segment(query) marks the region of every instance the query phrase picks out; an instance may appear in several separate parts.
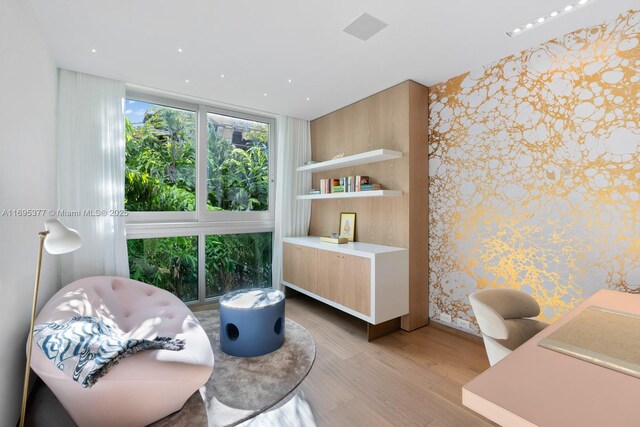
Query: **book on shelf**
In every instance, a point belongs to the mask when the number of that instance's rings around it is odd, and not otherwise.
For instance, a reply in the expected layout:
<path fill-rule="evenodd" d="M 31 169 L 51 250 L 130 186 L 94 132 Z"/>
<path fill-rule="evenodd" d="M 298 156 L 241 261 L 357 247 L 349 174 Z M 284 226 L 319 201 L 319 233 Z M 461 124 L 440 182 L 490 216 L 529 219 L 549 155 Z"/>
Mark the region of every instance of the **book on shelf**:
<path fill-rule="evenodd" d="M 357 175 L 355 176 L 347 176 L 340 178 L 332 178 L 320 179 L 320 187 L 318 190 L 314 189 L 308 194 L 320 194 L 343 193 L 378 190 L 382 189 L 381 184 L 372 184 L 369 176 L 361 176 Z"/>
<path fill-rule="evenodd" d="M 348 243 L 348 239 L 343 237 L 341 237 L 335 238 L 327 236 L 323 236 L 325 237 L 319 237 L 322 242 L 338 244 L 343 244 Z"/>
<path fill-rule="evenodd" d="M 355 189 L 355 191 L 362 191 L 362 185 L 368 185 L 370 182 L 369 176 L 356 176 Z"/>
<path fill-rule="evenodd" d="M 334 178 L 329 181 L 331 181 L 331 185 L 330 192 L 332 193 L 339 192 L 343 192 L 344 190 L 344 178 Z"/>
<path fill-rule="evenodd" d="M 368 184 L 366 185 L 361 185 L 361 187 L 360 191 L 366 191 L 381 190 L 382 188 L 383 187 L 379 184 Z"/>
<path fill-rule="evenodd" d="M 344 183 L 345 192 L 356 192 L 361 191 L 361 185 L 368 185 L 370 181 L 368 176 L 361 176 L 355 175 L 357 176 L 348 176 L 344 178 L 345 184 Z"/>
<path fill-rule="evenodd" d="M 320 182 L 320 194 L 326 194 L 330 193 L 330 180 L 328 179 L 321 179 Z"/>

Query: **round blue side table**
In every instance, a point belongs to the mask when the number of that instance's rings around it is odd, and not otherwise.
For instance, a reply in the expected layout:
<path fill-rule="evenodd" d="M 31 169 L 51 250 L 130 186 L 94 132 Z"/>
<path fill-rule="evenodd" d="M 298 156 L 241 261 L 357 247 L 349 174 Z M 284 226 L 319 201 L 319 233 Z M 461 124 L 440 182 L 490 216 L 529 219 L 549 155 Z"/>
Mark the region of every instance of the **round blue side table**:
<path fill-rule="evenodd" d="M 251 289 L 234 291 L 223 296 L 220 300 L 220 349 L 229 355 L 243 357 L 254 357 L 264 355 L 276 350 L 284 344 L 285 338 L 285 295 L 280 291 L 268 288 L 269 289 Z"/>

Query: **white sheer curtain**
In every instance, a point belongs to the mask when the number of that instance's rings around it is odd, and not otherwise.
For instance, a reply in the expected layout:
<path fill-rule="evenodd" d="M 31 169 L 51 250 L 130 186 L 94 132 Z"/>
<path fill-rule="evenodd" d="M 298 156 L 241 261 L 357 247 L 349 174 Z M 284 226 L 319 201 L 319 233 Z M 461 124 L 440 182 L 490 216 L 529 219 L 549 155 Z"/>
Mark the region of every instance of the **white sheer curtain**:
<path fill-rule="evenodd" d="M 307 236 L 311 209 L 311 201 L 299 201 L 295 199 L 297 195 L 308 193 L 311 188 L 311 173 L 297 173 L 295 169 L 311 159 L 310 121 L 287 117 L 280 117 L 278 120 L 277 135 L 278 140 L 277 151 L 276 199 L 275 206 L 275 226 L 273 242 L 273 262 L 272 266 L 273 288 L 282 289 L 281 281 L 282 275 L 281 267 L 282 261 L 282 238 L 293 236 Z"/>
<path fill-rule="evenodd" d="M 59 84 L 57 160 L 59 218 L 67 225 L 78 230 L 82 237 L 83 246 L 77 251 L 60 257 L 60 278 L 63 286 L 76 279 L 93 275 L 115 275 L 128 277 L 129 273 L 126 244 L 124 216 L 119 215 L 124 208 L 124 164 L 125 158 L 124 111 L 125 89 L 124 83 L 60 69 Z"/>

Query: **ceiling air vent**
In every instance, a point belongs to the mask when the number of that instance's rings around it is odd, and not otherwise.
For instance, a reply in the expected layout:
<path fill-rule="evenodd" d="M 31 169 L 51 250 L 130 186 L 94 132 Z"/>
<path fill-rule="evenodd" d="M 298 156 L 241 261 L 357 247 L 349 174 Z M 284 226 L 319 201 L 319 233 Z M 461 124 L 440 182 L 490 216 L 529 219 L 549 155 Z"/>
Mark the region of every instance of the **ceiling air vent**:
<path fill-rule="evenodd" d="M 386 27 L 388 25 L 373 16 L 366 13 L 363 13 L 343 29 L 343 31 L 361 40 L 366 41 Z"/>

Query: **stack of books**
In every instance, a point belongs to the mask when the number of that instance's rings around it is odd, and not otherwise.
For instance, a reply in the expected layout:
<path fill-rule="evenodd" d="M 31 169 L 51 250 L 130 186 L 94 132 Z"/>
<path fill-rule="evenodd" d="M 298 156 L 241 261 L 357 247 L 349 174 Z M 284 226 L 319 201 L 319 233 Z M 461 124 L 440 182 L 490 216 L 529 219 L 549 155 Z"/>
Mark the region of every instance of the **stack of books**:
<path fill-rule="evenodd" d="M 320 179 L 320 190 L 311 190 L 310 194 L 318 194 L 341 193 L 378 190 L 382 189 L 381 184 L 372 184 L 370 180 L 369 176 L 345 176 L 347 177 L 340 178 Z"/>
<path fill-rule="evenodd" d="M 359 191 L 366 191 L 381 190 L 382 188 L 380 184 L 366 184 L 368 185 L 363 185 Z"/>

